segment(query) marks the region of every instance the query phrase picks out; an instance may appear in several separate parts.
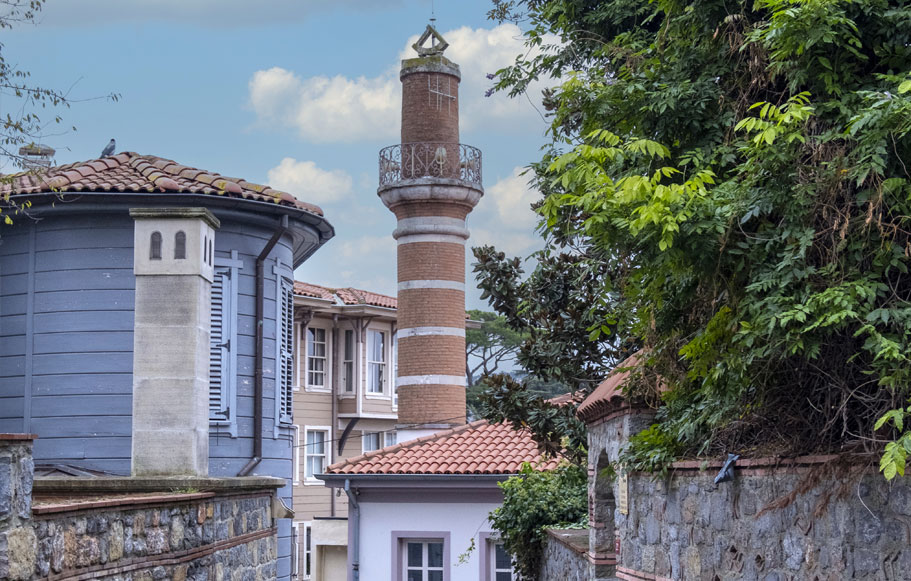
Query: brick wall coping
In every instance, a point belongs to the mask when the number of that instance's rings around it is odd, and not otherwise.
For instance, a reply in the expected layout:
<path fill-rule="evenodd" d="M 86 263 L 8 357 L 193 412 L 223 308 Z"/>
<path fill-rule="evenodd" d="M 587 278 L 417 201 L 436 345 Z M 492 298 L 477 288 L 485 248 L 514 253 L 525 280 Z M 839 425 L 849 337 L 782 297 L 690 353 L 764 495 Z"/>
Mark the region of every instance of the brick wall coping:
<path fill-rule="evenodd" d="M 217 493 L 211 492 L 201 492 L 197 493 L 181 493 L 111 496 L 91 496 L 62 499 L 56 497 L 49 499 L 36 498 L 32 508 L 33 514 L 39 515 L 102 508 L 123 508 L 154 504 L 172 504 L 177 502 L 198 500 L 215 497 Z"/>
<path fill-rule="evenodd" d="M 38 438 L 38 434 L 14 433 L 0 433 L 0 441 L 17 441 L 34 440 Z"/>
<path fill-rule="evenodd" d="M 36 478 L 32 489 L 37 493 L 46 493 L 82 495 L 104 492 L 109 493 L 134 493 L 151 492 L 164 493 L 181 490 L 192 490 L 202 492 L 231 493 L 247 492 L 266 489 L 277 489 L 286 485 L 286 479 L 261 476 L 223 478 L 205 477 L 142 477 L 138 478 L 126 477 L 63 478 L 59 477 Z"/>
<path fill-rule="evenodd" d="M 548 528 L 544 530 L 550 538 L 554 539 L 571 550 L 579 554 L 586 554 L 589 549 L 589 529 L 556 529 Z"/>
<path fill-rule="evenodd" d="M 782 468 L 788 468 L 805 467 L 833 462 L 839 459 L 846 459 L 853 463 L 869 460 L 870 455 L 856 454 L 850 455 L 828 454 L 826 455 L 808 455 L 789 458 L 776 456 L 753 458 L 740 458 L 735 465 L 735 469 Z M 671 468 L 675 471 L 690 472 L 721 469 L 725 460 L 686 460 L 671 463 Z"/>

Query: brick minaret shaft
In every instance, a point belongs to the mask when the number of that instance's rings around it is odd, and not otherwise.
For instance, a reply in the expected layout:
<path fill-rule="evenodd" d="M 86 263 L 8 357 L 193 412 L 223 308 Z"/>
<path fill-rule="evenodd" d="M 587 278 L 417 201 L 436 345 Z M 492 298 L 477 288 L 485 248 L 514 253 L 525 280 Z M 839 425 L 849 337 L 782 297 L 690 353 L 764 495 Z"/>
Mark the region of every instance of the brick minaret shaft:
<path fill-rule="evenodd" d="M 446 43 L 430 26 L 421 42 L 431 33 L 443 44 L 428 55 L 402 61 L 400 77 L 402 84 L 401 156 L 395 167 L 395 178 L 381 183 L 378 194 L 398 220 L 393 236 L 397 240 L 398 294 L 398 415 L 400 424 L 417 424 L 429 429 L 465 424 L 465 245 L 469 235 L 465 219 L 483 194 L 480 183 L 480 155 L 477 160 L 477 181 L 462 180 L 461 168 L 466 164 L 464 156 L 460 156 L 458 106 L 459 67 L 441 55 Z"/>

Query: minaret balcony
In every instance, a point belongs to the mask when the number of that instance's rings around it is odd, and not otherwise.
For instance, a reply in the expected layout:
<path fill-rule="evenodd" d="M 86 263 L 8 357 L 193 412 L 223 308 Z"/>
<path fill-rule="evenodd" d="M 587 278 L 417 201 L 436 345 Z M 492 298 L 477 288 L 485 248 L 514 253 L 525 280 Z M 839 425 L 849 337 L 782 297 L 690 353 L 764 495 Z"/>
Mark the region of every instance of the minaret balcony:
<path fill-rule="evenodd" d="M 422 142 L 392 145 L 379 150 L 379 189 L 387 187 L 427 180 L 468 186 L 480 190 L 482 189 L 482 158 L 480 149 L 467 145 L 455 143 Z"/>

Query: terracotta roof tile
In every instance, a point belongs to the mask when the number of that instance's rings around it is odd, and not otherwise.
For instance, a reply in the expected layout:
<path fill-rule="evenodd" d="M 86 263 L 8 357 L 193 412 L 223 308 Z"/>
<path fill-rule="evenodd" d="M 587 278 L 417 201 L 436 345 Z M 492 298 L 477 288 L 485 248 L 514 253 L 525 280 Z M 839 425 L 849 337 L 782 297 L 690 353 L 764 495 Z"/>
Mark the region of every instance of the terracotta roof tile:
<path fill-rule="evenodd" d="M 394 309 L 397 308 L 397 298 L 353 288 L 332 288 L 296 281 L 294 291 L 297 295 L 330 300 L 336 300 L 345 305 L 367 305 Z"/>
<path fill-rule="evenodd" d="M 34 194 L 53 190 L 60 193 L 73 192 L 125 192 L 174 193 L 199 193 L 224 195 L 294 207 L 322 217 L 324 213 L 318 206 L 297 200 L 291 194 L 236 178 L 228 177 L 181 165 L 169 159 L 129 152 L 124 152 L 110 157 L 49 168 L 41 173 L 22 173 L 9 176 L 10 182 L 0 184 L 0 196 L 7 195 Z"/>
<path fill-rule="evenodd" d="M 611 372 L 579 406 L 576 415 L 586 423 L 591 423 L 620 408 L 630 406 L 623 389 L 633 371 L 638 367 L 642 359 L 642 351 L 632 355 L 617 365 Z M 666 391 L 666 385 L 660 384 L 657 388 L 658 393 Z"/>
<path fill-rule="evenodd" d="M 538 470 L 554 469 L 560 461 L 555 458 L 543 458 L 528 430 L 515 430 L 507 424 L 491 424 L 484 419 L 466 425 L 432 435 L 405 442 L 355 457 L 328 467 L 326 473 L 334 474 L 517 474 L 524 462 L 529 462 Z"/>

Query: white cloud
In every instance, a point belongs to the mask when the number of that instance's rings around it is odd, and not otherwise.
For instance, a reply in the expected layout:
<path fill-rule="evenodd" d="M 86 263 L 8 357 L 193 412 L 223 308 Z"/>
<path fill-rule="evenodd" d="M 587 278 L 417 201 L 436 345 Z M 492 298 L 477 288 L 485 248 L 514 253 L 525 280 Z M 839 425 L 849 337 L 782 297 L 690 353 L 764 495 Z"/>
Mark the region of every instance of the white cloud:
<path fill-rule="evenodd" d="M 512 175 L 499 181 L 487 189 L 487 198 L 493 200 L 498 212 L 500 219 L 516 228 L 532 231 L 537 223 L 538 215 L 530 208 L 531 204 L 540 198 L 540 194 L 529 186 L 530 175 L 523 175 L 524 169 L 516 167 L 513 171 Z"/>
<path fill-rule="evenodd" d="M 342 76 L 328 77 L 320 76 L 303 79 L 286 69 L 276 67 L 256 72 L 249 83 L 251 105 L 259 120 L 264 123 L 279 126 L 291 125 L 304 140 L 315 142 L 350 142 L 374 138 L 392 138 L 398 133 L 400 112 L 400 89 L 393 80 L 384 77 L 369 79 L 362 77 L 353 80 Z"/>
<path fill-rule="evenodd" d="M 313 161 L 298 161 L 290 157 L 286 157 L 275 167 L 268 171 L 268 181 L 271 187 L 291 193 L 300 200 L 317 204 L 326 204 L 348 197 L 352 191 L 353 180 L 351 176 L 342 170 L 326 170 L 319 168 Z"/>
<path fill-rule="evenodd" d="M 303 79 L 291 71 L 277 67 L 255 72 L 249 83 L 250 103 L 260 123 L 279 127 L 291 126 L 306 140 L 316 142 L 353 142 L 359 140 L 393 139 L 398 135 L 400 119 L 400 83 L 398 77 L 398 64 L 393 64 L 381 75 L 371 78 L 359 78 L 317 76 Z M 519 28 L 513 24 L 502 24 L 491 29 L 462 27 L 443 34 L 450 44 L 446 56 L 460 65 L 462 80 L 460 86 L 460 118 L 462 128 L 467 131 L 478 128 L 527 131 L 530 123 L 543 127 L 543 121 L 526 99 L 511 99 L 500 93 L 487 98 L 483 95 L 492 82 L 485 76 L 512 63 L 518 55 L 527 52 Z M 531 101 L 540 102 L 540 91 L 546 80 L 533 83 L 528 91 Z M 399 55 L 403 58 L 413 55 L 410 46 L 418 39 L 414 35 Z"/>
<path fill-rule="evenodd" d="M 393 296 L 397 294 L 396 245 L 390 232 L 386 235 L 369 235 L 357 236 L 355 232 L 342 232 L 340 227 L 337 237 L 322 248 L 302 265 L 295 274 L 297 279 L 331 287 L 345 287 L 350 286 Z"/>
<path fill-rule="evenodd" d="M 523 168 L 516 167 L 509 176 L 500 180 L 486 189 L 485 195 L 469 218 L 469 228 L 471 232 L 470 246 L 493 245 L 499 250 L 511 255 L 525 257 L 542 247 L 542 239 L 534 231 L 538 218 L 529 205 L 539 198 L 539 194 L 528 185 L 528 177 L 521 175 Z M 474 259 L 469 258 L 469 263 Z"/>
<path fill-rule="evenodd" d="M 174 21 L 182 23 L 190 22 L 215 27 L 242 27 L 270 23 L 282 23 L 307 20 L 318 13 L 334 10 L 381 10 L 398 7 L 402 4 L 401 0 L 297 0 L 259 0 L 255 3 L 245 0 L 72 0 L 63 2 L 53 2 L 46 5 L 39 17 L 42 24 L 63 27 L 99 25 L 119 21 Z"/>

